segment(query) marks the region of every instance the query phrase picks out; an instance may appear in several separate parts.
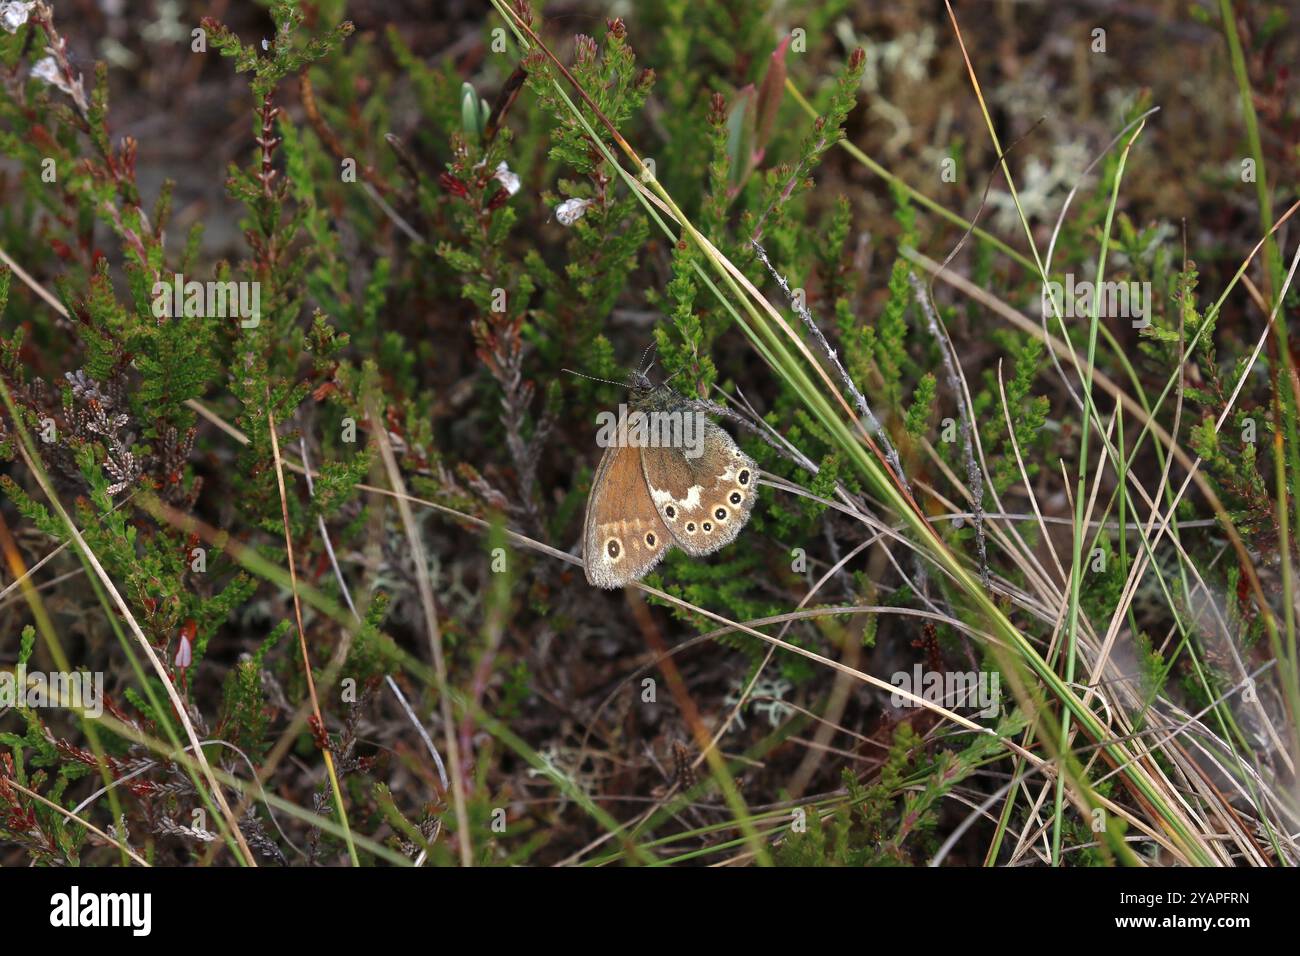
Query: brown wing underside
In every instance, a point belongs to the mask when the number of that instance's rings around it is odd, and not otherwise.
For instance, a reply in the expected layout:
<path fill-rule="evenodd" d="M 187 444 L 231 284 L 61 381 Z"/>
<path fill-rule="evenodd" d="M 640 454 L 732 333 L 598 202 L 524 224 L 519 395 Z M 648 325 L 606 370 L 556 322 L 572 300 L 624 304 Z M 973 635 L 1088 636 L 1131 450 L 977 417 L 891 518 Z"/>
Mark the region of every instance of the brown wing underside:
<path fill-rule="evenodd" d="M 646 454 L 642 459 L 646 482 L 658 514 L 671 533 L 675 543 L 688 553 L 699 556 L 712 553 L 732 541 L 747 522 L 756 497 L 758 469 L 754 461 L 742 452 L 724 429 L 710 423 L 705 432 L 702 455 L 691 459 L 680 449 L 661 449 L 659 454 Z"/>
<path fill-rule="evenodd" d="M 616 588 L 641 577 L 655 566 L 672 543 L 672 537 L 659 514 L 647 487 L 641 464 L 641 447 L 609 447 L 598 467 L 588 502 L 584 526 L 584 560 L 587 580 L 590 584 L 604 588 Z"/>

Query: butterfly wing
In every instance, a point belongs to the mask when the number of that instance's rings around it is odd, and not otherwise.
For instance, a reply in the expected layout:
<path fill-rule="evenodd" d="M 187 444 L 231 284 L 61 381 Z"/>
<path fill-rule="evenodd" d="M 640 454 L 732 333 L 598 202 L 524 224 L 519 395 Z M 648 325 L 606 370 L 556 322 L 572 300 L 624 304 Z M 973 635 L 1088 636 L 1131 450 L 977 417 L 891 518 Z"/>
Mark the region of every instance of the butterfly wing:
<path fill-rule="evenodd" d="M 756 498 L 758 469 L 754 461 L 738 448 L 731 436 L 722 428 L 710 422 L 705 427 L 701 455 L 689 458 L 682 448 L 647 448 L 642 458 L 645 481 L 659 516 L 670 532 L 675 543 L 688 553 L 696 556 L 712 553 L 734 540 L 747 521 Z"/>
<path fill-rule="evenodd" d="M 607 449 L 596 472 L 586 510 L 583 535 L 586 578 L 590 584 L 604 588 L 618 588 L 645 575 L 659 562 L 673 540 L 648 491 L 641 463 L 642 447 L 615 446 Z"/>

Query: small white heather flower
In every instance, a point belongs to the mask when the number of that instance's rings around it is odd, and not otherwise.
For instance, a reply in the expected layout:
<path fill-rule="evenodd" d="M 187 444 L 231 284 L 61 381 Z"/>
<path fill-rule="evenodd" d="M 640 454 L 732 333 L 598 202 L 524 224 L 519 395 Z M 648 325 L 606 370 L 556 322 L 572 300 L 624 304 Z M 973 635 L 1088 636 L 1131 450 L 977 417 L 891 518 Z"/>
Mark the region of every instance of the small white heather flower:
<path fill-rule="evenodd" d="M 567 227 L 572 225 L 585 214 L 587 208 L 591 205 L 592 201 L 587 199 L 572 198 L 555 207 L 555 215 L 559 222 Z"/>
<path fill-rule="evenodd" d="M 16 2 L 16 0 L 6 0 L 0 3 L 0 26 L 9 33 L 13 34 L 27 22 L 31 8 L 34 6 L 34 2 Z"/>
<path fill-rule="evenodd" d="M 520 177 L 509 169 L 506 162 L 502 161 L 496 168 L 494 172 L 494 178 L 500 182 L 506 191 L 508 195 L 512 196 L 517 193 L 520 188 Z"/>
<path fill-rule="evenodd" d="M 70 92 L 67 84 L 58 67 L 57 62 L 53 56 L 46 56 L 34 65 L 31 76 L 66 92 Z"/>
<path fill-rule="evenodd" d="M 89 109 L 80 75 L 73 81 L 69 81 L 61 71 L 57 60 L 52 54 L 41 59 L 32 69 L 31 76 L 53 86 L 71 97 L 80 111 L 84 113 Z"/>

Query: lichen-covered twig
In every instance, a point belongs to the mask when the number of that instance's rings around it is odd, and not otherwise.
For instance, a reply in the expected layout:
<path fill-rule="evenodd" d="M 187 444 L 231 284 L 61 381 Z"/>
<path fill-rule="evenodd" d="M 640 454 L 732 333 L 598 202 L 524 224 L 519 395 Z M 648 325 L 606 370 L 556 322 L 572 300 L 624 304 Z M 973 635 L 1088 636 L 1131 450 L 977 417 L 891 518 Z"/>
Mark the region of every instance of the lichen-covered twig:
<path fill-rule="evenodd" d="M 971 497 L 981 578 L 981 582 L 987 590 L 990 586 L 986 542 L 983 524 L 984 475 L 974 451 L 974 425 L 972 412 L 966 401 L 966 393 L 953 353 L 952 344 L 939 318 L 926 286 L 910 269 L 908 276 L 929 328 L 940 350 L 950 386 L 956 398 L 961 425 L 963 452 L 967 473 L 968 490 Z"/>
<path fill-rule="evenodd" d="M 787 281 L 773 266 L 761 244 L 754 238 L 750 242 L 761 261 L 787 297 L 793 310 L 799 315 L 816 343 L 839 375 L 847 392 L 864 420 L 870 433 L 879 441 L 889 464 L 904 487 L 911 490 L 903 470 L 900 457 L 880 423 L 839 358 L 836 350 L 832 348 L 816 323 L 809 309 L 796 298 Z"/>

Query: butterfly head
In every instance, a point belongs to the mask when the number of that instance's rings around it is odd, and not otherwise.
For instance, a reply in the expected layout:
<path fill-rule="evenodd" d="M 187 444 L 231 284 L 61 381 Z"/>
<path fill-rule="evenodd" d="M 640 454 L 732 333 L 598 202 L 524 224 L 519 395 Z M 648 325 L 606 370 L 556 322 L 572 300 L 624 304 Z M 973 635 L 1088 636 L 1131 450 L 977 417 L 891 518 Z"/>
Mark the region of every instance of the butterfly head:
<path fill-rule="evenodd" d="M 678 409 L 688 405 L 687 401 L 666 382 L 654 383 L 643 373 L 633 373 L 627 384 L 631 394 L 630 404 L 635 408 L 652 411 L 668 411 Z"/>
<path fill-rule="evenodd" d="M 644 367 L 631 372 L 626 384 L 631 394 L 631 404 L 635 407 L 648 410 L 670 410 L 679 409 L 689 404 L 683 397 L 670 386 L 672 379 L 681 374 L 681 370 L 657 384 L 652 381 L 649 374 L 655 365 L 652 358 Z"/>
<path fill-rule="evenodd" d="M 647 410 L 667 410 L 678 409 L 689 403 L 668 384 L 675 375 L 664 381 L 657 384 L 649 377 L 655 363 L 652 358 L 645 366 L 631 371 L 623 385 L 629 391 L 629 404 L 635 408 Z M 615 385 L 620 383 L 565 369 L 564 371 L 589 380 Z"/>

